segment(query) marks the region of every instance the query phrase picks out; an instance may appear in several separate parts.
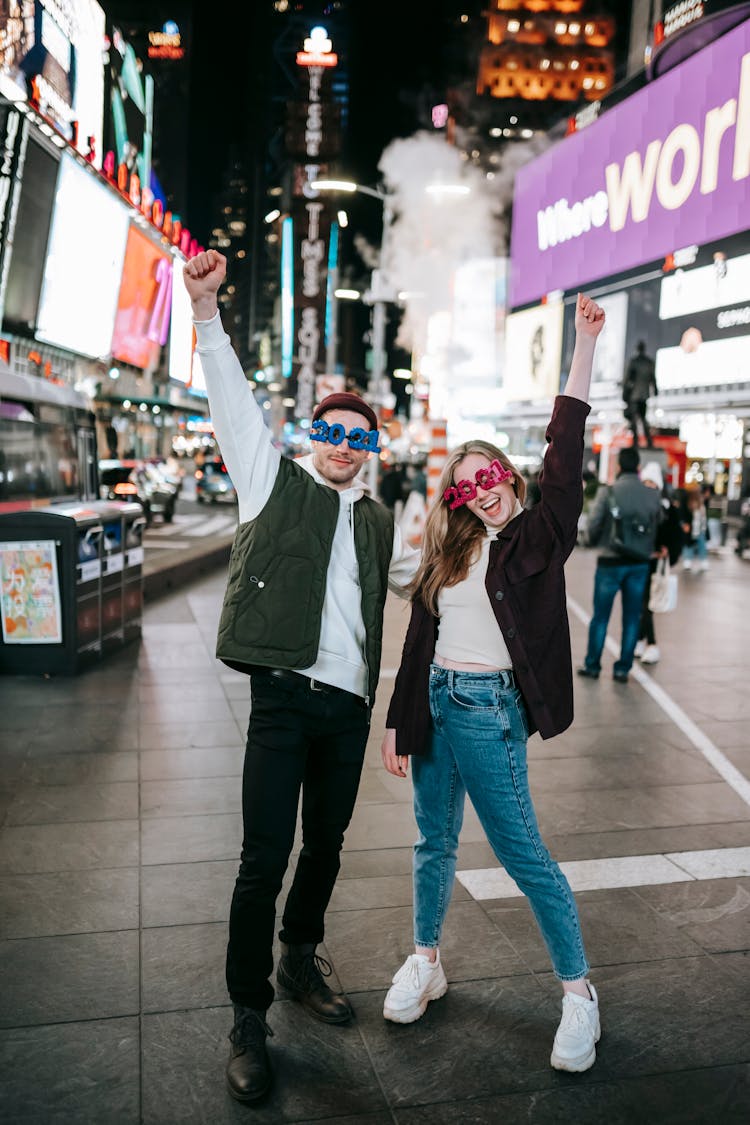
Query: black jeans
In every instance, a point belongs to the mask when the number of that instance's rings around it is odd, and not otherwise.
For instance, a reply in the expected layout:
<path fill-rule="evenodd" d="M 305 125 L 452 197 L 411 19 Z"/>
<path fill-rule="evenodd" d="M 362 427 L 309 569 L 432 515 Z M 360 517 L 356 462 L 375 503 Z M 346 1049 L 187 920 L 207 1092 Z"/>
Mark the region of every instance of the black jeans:
<path fill-rule="evenodd" d="M 283 915 L 282 941 L 293 944 L 321 942 L 324 935 L 324 915 L 338 874 L 343 837 L 354 808 L 369 729 L 369 714 L 362 699 L 345 692 L 314 692 L 306 680 L 288 681 L 268 675 L 252 676 L 252 702 L 243 775 L 243 848 L 231 906 L 226 972 L 229 995 L 235 1003 L 266 1011 L 275 995 L 269 979 L 273 968 L 272 948 L 276 903 L 293 844 L 301 789 L 303 844 Z"/>

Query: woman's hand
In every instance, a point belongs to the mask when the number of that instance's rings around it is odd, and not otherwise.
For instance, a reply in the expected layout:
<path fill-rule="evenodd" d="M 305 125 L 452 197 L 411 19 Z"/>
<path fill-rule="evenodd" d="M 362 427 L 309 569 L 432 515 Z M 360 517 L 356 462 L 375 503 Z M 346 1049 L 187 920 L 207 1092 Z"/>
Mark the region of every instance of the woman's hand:
<path fill-rule="evenodd" d="M 605 322 L 605 312 L 594 300 L 579 292 L 577 299 L 575 318 L 575 325 L 576 333 L 580 336 L 588 336 L 595 339 L 601 331 Z"/>
<path fill-rule="evenodd" d="M 396 733 L 395 729 L 386 729 L 385 735 L 381 747 L 381 754 L 384 766 L 388 772 L 398 777 L 406 777 L 408 766 L 408 757 L 403 755 L 397 755 L 396 750 Z"/>

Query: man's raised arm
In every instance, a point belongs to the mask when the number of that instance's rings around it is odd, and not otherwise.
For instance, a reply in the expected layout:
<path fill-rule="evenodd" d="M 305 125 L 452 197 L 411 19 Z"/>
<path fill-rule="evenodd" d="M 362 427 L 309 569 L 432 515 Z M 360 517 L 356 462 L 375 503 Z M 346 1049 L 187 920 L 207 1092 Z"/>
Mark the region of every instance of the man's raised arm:
<path fill-rule="evenodd" d="M 254 518 L 270 496 L 281 456 L 273 445 L 261 411 L 255 401 L 244 373 L 218 315 L 217 292 L 226 278 L 226 258 L 213 249 L 194 256 L 183 268 L 184 281 L 191 302 L 198 343 L 197 347 L 205 375 L 212 420 L 223 458 L 238 494 L 241 523 Z"/>

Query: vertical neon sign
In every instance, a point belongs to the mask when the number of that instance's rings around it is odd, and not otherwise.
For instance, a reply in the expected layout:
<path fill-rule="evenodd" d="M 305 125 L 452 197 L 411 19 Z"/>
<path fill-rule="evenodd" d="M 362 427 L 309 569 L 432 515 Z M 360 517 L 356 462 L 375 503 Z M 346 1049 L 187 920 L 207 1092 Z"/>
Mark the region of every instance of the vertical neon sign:
<path fill-rule="evenodd" d="M 339 226 L 338 222 L 333 222 L 331 226 L 327 270 L 327 284 L 325 318 L 325 343 L 327 348 L 331 338 L 331 332 L 337 330 L 333 320 L 333 312 L 334 290 L 336 286 L 336 282 L 338 262 Z"/>
<path fill-rule="evenodd" d="M 293 219 L 287 216 L 282 222 L 281 279 L 281 364 L 282 376 L 287 379 L 291 377 L 293 368 L 294 327 L 294 276 L 293 253 Z"/>

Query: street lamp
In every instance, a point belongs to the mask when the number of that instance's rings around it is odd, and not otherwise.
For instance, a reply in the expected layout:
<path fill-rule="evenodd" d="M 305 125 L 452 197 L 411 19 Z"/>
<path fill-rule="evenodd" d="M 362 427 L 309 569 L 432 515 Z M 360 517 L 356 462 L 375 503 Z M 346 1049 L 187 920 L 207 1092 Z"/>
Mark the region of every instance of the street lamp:
<path fill-rule="evenodd" d="M 363 296 L 364 302 L 372 306 L 372 367 L 368 383 L 368 394 L 376 413 L 380 400 L 382 382 L 385 374 L 386 347 L 386 302 L 395 300 L 382 267 L 372 270 L 370 289 Z M 380 258 L 382 264 L 386 259 L 386 247 L 393 215 L 390 196 L 380 190 L 348 180 L 322 179 L 310 182 L 311 189 L 322 192 L 339 192 L 363 194 L 379 200 L 383 209 L 383 229 Z M 371 460 L 369 484 L 372 495 L 376 494 L 377 471 L 375 462 Z M 335 293 L 337 299 L 341 294 L 340 290 Z"/>

